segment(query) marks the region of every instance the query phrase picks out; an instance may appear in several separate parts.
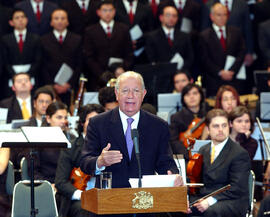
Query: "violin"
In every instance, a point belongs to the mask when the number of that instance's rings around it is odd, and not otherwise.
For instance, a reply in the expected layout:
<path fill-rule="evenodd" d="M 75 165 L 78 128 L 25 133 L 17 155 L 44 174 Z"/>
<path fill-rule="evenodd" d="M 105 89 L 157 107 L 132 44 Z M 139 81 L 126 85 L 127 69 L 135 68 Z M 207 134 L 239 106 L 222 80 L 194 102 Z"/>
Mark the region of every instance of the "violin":
<path fill-rule="evenodd" d="M 82 172 L 80 168 L 78 168 L 74 167 L 72 171 L 71 170 L 70 178 L 72 185 L 76 188 L 82 191 L 84 191 L 85 190 L 87 186 L 87 182 L 90 180 L 91 176 L 86 174 Z"/>
<path fill-rule="evenodd" d="M 189 144 L 188 143 L 188 138 L 192 138 L 199 139 L 201 137 L 203 130 L 205 126 L 205 117 L 201 119 L 199 118 L 194 118 L 192 122 L 189 124 L 188 128 L 185 132 L 181 132 L 179 135 L 179 140 L 182 141 L 185 147 L 188 148 Z"/>
<path fill-rule="evenodd" d="M 201 180 L 201 174 L 203 162 L 203 155 L 196 153 L 190 157 L 187 166 L 187 175 L 190 181 L 190 183 L 199 183 Z M 188 138 L 187 139 L 187 143 L 189 144 L 188 146 L 190 156 L 191 154 L 191 149 L 192 149 L 194 145 L 196 140 L 194 138 L 190 137 Z M 196 194 L 198 190 L 199 189 L 195 187 L 191 187 L 189 188 L 190 194 Z"/>

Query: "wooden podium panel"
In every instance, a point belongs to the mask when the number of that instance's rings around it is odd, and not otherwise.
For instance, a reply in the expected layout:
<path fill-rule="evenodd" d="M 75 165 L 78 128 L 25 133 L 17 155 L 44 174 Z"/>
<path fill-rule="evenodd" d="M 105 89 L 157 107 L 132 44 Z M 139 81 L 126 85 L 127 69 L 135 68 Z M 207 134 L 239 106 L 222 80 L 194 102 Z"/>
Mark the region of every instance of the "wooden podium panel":
<path fill-rule="evenodd" d="M 145 213 L 168 212 L 187 212 L 187 189 L 186 185 L 181 187 L 143 188 L 124 188 L 102 189 L 93 188 L 93 189 L 83 192 L 81 198 L 81 204 L 82 208 L 88 211 L 98 214 L 117 214 L 140 213 Z"/>

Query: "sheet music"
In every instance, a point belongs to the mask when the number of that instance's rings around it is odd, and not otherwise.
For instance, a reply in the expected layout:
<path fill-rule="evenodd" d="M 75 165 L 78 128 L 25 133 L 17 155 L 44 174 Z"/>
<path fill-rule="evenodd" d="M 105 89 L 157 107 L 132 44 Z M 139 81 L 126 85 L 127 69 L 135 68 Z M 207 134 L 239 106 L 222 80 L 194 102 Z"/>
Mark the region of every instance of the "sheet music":
<path fill-rule="evenodd" d="M 176 175 L 174 174 L 170 175 L 144 175 L 142 178 L 142 187 L 173 187 L 174 185 L 174 181 L 176 177 Z M 131 185 L 132 188 L 138 188 L 138 178 L 130 178 L 129 181 Z"/>
<path fill-rule="evenodd" d="M 183 17 L 180 29 L 180 31 L 187 33 L 190 33 L 192 30 L 192 22 L 189 18 Z"/>
<path fill-rule="evenodd" d="M 20 65 L 12 65 L 12 67 L 16 74 L 21 73 L 25 73 L 29 71 L 31 67 L 31 64 L 22 64 Z"/>
<path fill-rule="evenodd" d="M 236 59 L 234 56 L 228 55 L 227 54 L 225 65 L 224 70 L 229 70 L 231 68 L 234 63 Z M 237 73 L 236 78 L 241 80 L 245 80 L 246 78 L 246 70 L 244 64 L 242 64 L 242 65 Z"/>
<path fill-rule="evenodd" d="M 22 130 L 26 136 L 30 143 L 31 142 L 39 142 L 58 143 L 67 143 L 69 149 L 71 146 L 70 142 L 68 140 L 60 127 L 33 127 L 25 126 L 21 128 L 23 129 Z"/>
<path fill-rule="evenodd" d="M 177 69 L 180 70 L 182 69 L 180 68 L 182 68 L 184 64 L 184 60 L 180 54 L 178 53 L 176 53 L 170 61 L 172 63 L 177 63 Z"/>
<path fill-rule="evenodd" d="M 0 108 L 0 122 L 2 123 L 6 123 L 8 113 L 8 109 L 6 108 Z"/>
<path fill-rule="evenodd" d="M 142 37 L 143 33 L 141 29 L 137 23 L 136 25 L 131 28 L 129 32 L 130 32 L 131 40 L 133 41 L 137 40 Z"/>
<path fill-rule="evenodd" d="M 65 63 L 63 63 L 58 72 L 56 76 L 55 77 L 54 82 L 58 84 L 62 85 L 68 82 L 71 77 L 73 73 L 73 69 L 68 65 Z"/>
<path fill-rule="evenodd" d="M 114 57 L 110 57 L 108 62 L 108 66 L 112 65 L 114 63 L 123 63 L 124 60 L 121 58 Z"/>

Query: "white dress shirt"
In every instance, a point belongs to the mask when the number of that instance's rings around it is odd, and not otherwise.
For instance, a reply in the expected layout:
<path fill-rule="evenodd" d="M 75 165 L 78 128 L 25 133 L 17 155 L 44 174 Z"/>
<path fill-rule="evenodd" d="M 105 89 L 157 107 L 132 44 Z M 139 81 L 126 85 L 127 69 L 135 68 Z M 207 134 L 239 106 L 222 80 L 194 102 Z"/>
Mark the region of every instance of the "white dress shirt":
<path fill-rule="evenodd" d="M 221 36 L 220 29 L 222 29 L 224 39 L 226 39 L 226 27 L 224 26 L 220 27 L 213 23 L 212 26 L 218 37 L 220 40 Z"/>
<path fill-rule="evenodd" d="M 88 5 L 89 7 L 90 0 L 76 0 L 77 3 L 82 10 L 83 6 L 83 1 L 85 5 L 85 10 L 88 10 Z"/>
<path fill-rule="evenodd" d="M 25 41 L 27 30 L 28 29 L 25 29 L 22 31 L 21 32 L 15 29 L 14 28 L 14 33 L 17 43 L 19 43 L 20 37 L 19 35 L 22 34 L 22 38 L 24 42 Z"/>
<path fill-rule="evenodd" d="M 66 29 L 62 32 L 61 33 L 54 29 L 53 32 L 53 33 L 58 41 L 59 41 L 60 34 L 61 36 L 62 34 L 62 38 L 64 42 L 67 33 L 67 29 Z"/>
<path fill-rule="evenodd" d="M 42 14 L 43 9 L 44 1 L 39 2 L 41 3 L 37 3 L 33 0 L 30 0 L 30 2 L 32 6 L 33 10 L 36 15 L 37 11 L 37 4 L 39 4 L 39 9 Z"/>
<path fill-rule="evenodd" d="M 125 8 L 127 12 L 128 15 L 130 11 L 130 2 L 127 0 L 122 0 Z M 132 3 L 132 13 L 135 14 L 136 12 L 136 10 L 138 2 L 137 0 L 133 0 Z"/>
<path fill-rule="evenodd" d="M 113 20 L 109 23 L 107 23 L 102 20 L 100 20 L 100 23 L 106 34 L 107 34 L 108 29 L 107 28 L 109 25 L 110 29 L 111 34 L 113 29 L 114 24 L 114 20 Z"/>
<path fill-rule="evenodd" d="M 174 40 L 174 28 L 169 29 L 166 27 L 162 25 L 162 28 L 165 33 L 166 37 L 168 37 L 169 32 L 170 34 L 171 41 L 172 40 Z"/>

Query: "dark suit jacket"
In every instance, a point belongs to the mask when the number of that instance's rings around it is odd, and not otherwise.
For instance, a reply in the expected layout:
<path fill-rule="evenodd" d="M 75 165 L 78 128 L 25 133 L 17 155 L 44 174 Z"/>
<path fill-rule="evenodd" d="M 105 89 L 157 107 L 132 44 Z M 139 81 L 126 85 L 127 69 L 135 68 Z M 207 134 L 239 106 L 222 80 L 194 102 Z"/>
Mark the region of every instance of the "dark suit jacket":
<path fill-rule="evenodd" d="M 3 50 L 5 65 L 5 69 L 8 74 L 8 78 L 12 78 L 16 73 L 11 66 L 14 65 L 31 64 L 31 66 L 28 72 L 30 76 L 35 78 L 36 81 L 37 79 L 37 75 L 39 71 L 42 57 L 41 46 L 40 39 L 38 35 L 27 32 L 26 35 L 23 47 L 23 51 L 24 52 L 20 53 L 17 41 L 15 36 L 14 33 L 13 33 L 3 36 L 2 40 L 3 42 Z"/>
<path fill-rule="evenodd" d="M 121 23 L 115 22 L 113 28 L 112 33 L 110 38 L 108 38 L 105 32 L 100 23 L 93 25 L 86 29 L 84 41 L 84 55 L 85 53 L 88 69 L 91 71 L 92 75 L 88 75 L 89 80 L 94 80 L 96 84 L 104 71 L 108 69 L 108 62 L 110 57 L 115 57 L 124 59 L 123 65 L 124 64 L 125 69 L 130 69 L 133 62 L 133 54 L 132 43 L 130 38 L 128 26 Z"/>
<path fill-rule="evenodd" d="M 128 180 L 130 178 L 138 178 L 138 167 L 136 157 L 133 149 L 131 160 L 129 158 L 125 138 L 119 112 L 119 108 L 116 108 L 110 111 L 99 115 L 92 118 L 87 130 L 86 141 L 82 151 L 81 167 L 82 171 L 88 174 L 93 174 L 96 169 L 96 161 L 102 150 L 102 149 L 106 147 L 108 143 L 111 143 L 111 150 L 118 150 L 123 154 L 123 158 L 121 162 L 108 167 L 104 170 L 113 172 L 112 186 L 113 188 L 122 187 L 130 187 Z M 171 169 L 174 173 L 178 173 L 175 163 L 170 155 L 168 143 L 169 139 L 169 132 L 167 124 L 156 116 L 141 110 L 138 126 L 138 130 L 140 137 L 139 145 L 141 166 L 142 170 L 142 175 L 154 175 L 155 171 L 161 174 L 167 174 L 167 170 Z"/>
<path fill-rule="evenodd" d="M 9 8 L 3 7 L 1 4 L 0 7 L 0 38 L 3 35 L 7 34 L 12 31 L 12 29 L 9 24 L 8 21 L 11 14 L 11 9 Z"/>
<path fill-rule="evenodd" d="M 72 145 L 71 149 L 65 149 L 61 151 L 58 162 L 55 179 L 55 183 L 58 193 L 64 197 L 61 201 L 61 205 L 59 210 L 60 214 L 60 216 L 67 216 L 67 214 L 73 201 L 71 199 L 73 193 L 77 190 L 72 184 L 70 177 L 71 172 L 74 167 L 80 167 L 81 151 L 82 147 L 84 143 L 84 139 L 82 135 L 76 139 Z"/>
<path fill-rule="evenodd" d="M 146 42 L 146 51 L 148 58 L 150 62 L 169 62 L 177 52 L 178 53 L 180 54 L 184 60 L 184 64 L 182 68 L 182 70 L 189 69 L 191 68 L 193 62 L 193 58 L 194 56 L 190 38 L 188 34 L 181 32 L 175 28 L 174 31 L 174 35 L 173 46 L 171 47 L 169 46 L 167 37 L 165 33 L 161 27 L 160 28 L 148 34 Z"/>
<path fill-rule="evenodd" d="M 51 17 L 50 17 L 52 12 L 59 7 L 56 5 L 47 0 L 44 0 L 43 8 L 41 18 L 40 24 L 37 20 L 36 17 L 36 15 L 33 10 L 30 0 L 26 0 L 16 4 L 15 7 L 24 10 L 28 18 L 28 22 L 27 29 L 31 32 L 41 35 L 43 35 L 47 33 L 51 30 L 50 21 Z"/>
<path fill-rule="evenodd" d="M 248 53 L 253 53 L 253 43 L 252 30 L 250 17 L 248 5 L 247 5 L 246 1 L 242 0 L 233 0 L 232 8 L 228 19 L 227 25 L 234 26 L 240 28 L 244 38 Z M 217 0 L 209 0 L 206 5 L 208 6 L 204 8 L 202 20 L 202 28 L 205 29 L 211 26 L 211 22 L 209 16 L 210 11 L 210 7 L 217 2 L 220 2 Z"/>
<path fill-rule="evenodd" d="M 7 124 L 8 122 L 9 124 L 12 120 L 17 119 L 23 119 L 23 118 L 20 106 L 18 101 L 15 95 L 12 95 L 14 96 L 5 99 L 1 101 L 0 102 L 0 107 L 4 108 L 8 108 Z M 33 103 L 32 105 L 32 112 L 33 110 Z"/>
<path fill-rule="evenodd" d="M 245 47 L 243 38 L 242 34 L 238 28 L 230 26 L 226 26 L 226 52 L 224 52 L 219 39 L 217 35 L 213 28 L 209 28 L 203 31 L 200 36 L 200 51 L 199 49 L 201 59 L 201 63 L 204 75 L 204 84 L 207 90 L 207 95 L 216 95 L 216 92 L 220 85 L 225 84 L 235 85 L 235 78 L 240 68 L 243 63 L 245 52 Z M 224 69 L 227 54 L 233 56 L 236 58 L 235 62 L 230 69 L 235 72 L 233 80 L 228 82 L 221 79 L 219 75 L 220 70 Z"/>
<path fill-rule="evenodd" d="M 241 146 L 234 142 L 229 138 L 227 142 L 218 156 L 212 164 L 210 162 L 210 157 L 211 145 L 210 143 L 202 147 L 198 152 L 203 155 L 203 173 L 202 178 L 204 186 L 201 190 L 201 195 L 206 195 L 228 184 L 232 185 L 230 189 L 223 192 L 214 196 L 218 200 L 217 204 L 220 202 L 225 203 L 230 209 L 231 216 L 245 216 L 247 209 L 249 201 L 248 179 L 250 172 L 250 159 L 248 153 Z"/>
<path fill-rule="evenodd" d="M 269 67 L 270 65 L 270 20 L 267 20 L 259 25 L 259 34 L 258 39 L 260 49 L 263 56 L 264 60 L 265 67 Z"/>
<path fill-rule="evenodd" d="M 73 70 L 73 74 L 68 83 L 72 86 L 76 85 L 78 82 L 79 75 L 81 71 L 82 60 L 81 41 L 81 37 L 78 35 L 68 31 L 62 45 L 59 43 L 55 36 L 52 32 L 45 35 L 41 38 L 42 48 L 44 57 L 43 59 L 41 75 L 40 76 L 42 84 L 54 84 L 54 79 L 56 75 L 63 63 L 65 63 L 70 66 Z"/>
<path fill-rule="evenodd" d="M 83 36 L 86 27 L 92 24 L 93 24 L 97 23 L 99 19 L 96 13 L 97 7 L 97 6 L 99 2 L 98 0 L 90 0 L 90 2 L 86 14 L 83 14 L 81 9 L 76 1 L 77 0 L 73 0 L 71 1 L 65 2 L 62 4 L 62 8 L 66 10 L 68 13 L 69 20 L 69 24 L 68 29 L 73 32 Z"/>

